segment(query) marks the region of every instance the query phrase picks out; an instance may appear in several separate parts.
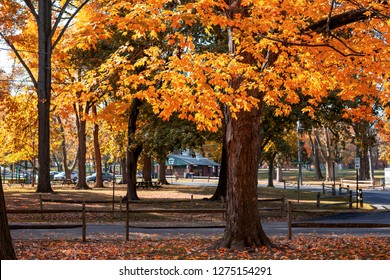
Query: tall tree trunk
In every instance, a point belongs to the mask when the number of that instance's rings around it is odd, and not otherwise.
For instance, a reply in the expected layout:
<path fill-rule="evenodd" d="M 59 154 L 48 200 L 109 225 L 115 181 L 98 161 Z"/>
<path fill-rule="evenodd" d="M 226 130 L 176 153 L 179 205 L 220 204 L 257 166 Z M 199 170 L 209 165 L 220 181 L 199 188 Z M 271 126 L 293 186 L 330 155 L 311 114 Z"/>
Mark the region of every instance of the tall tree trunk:
<path fill-rule="evenodd" d="M 273 180 L 274 180 L 275 170 L 274 166 L 276 154 L 275 152 L 274 154 L 272 154 L 269 160 L 268 178 L 268 183 L 267 187 L 274 187 Z"/>
<path fill-rule="evenodd" d="M 5 200 L 2 184 L 2 179 L 0 173 L 0 259 L 3 260 L 14 260 L 16 259 L 16 255 L 14 249 L 10 232 L 8 222 Z"/>
<path fill-rule="evenodd" d="M 60 116 L 56 116 L 56 118 L 60 126 L 61 138 L 61 145 L 60 143 L 63 159 L 63 169 L 65 173 L 66 178 L 70 179 L 71 175 L 71 173 L 75 168 L 78 162 L 78 160 L 79 150 L 77 150 L 75 157 L 71 166 L 69 166 L 68 161 L 68 152 L 66 148 L 66 143 L 65 130 L 61 119 Z"/>
<path fill-rule="evenodd" d="M 52 29 L 51 25 L 52 15 L 51 7 L 52 8 L 51 1 L 38 1 L 38 12 L 39 16 L 38 27 L 38 79 L 37 85 L 38 101 L 38 167 L 38 179 L 37 192 L 44 193 L 49 193 L 53 191 L 51 187 L 50 178 L 50 114 L 51 92 L 51 73 L 52 35 L 51 33 Z"/>
<path fill-rule="evenodd" d="M 325 128 L 323 129 L 324 133 L 324 144 L 320 147 L 319 148 L 322 157 L 325 162 L 326 174 L 326 181 L 329 182 L 333 181 L 334 176 L 333 171 L 332 164 L 334 159 L 332 157 L 332 149 L 330 143 L 329 129 Z M 319 146 L 321 142 L 317 130 L 314 131 L 315 138 L 315 142 L 317 142 Z"/>
<path fill-rule="evenodd" d="M 85 110 L 83 106 L 79 105 L 79 109 L 77 110 L 76 111 L 76 118 L 78 130 L 78 180 L 77 184 L 76 189 L 89 189 L 89 187 L 86 182 L 86 156 L 87 152 L 86 143 L 86 121 L 84 117 L 87 114 L 88 110 L 88 106 L 87 104 Z"/>
<path fill-rule="evenodd" d="M 260 156 L 261 145 L 260 140 L 260 121 L 262 104 L 260 100 L 259 108 L 253 108 L 249 111 L 241 111 L 236 114 L 236 118 L 233 118 L 229 109 L 225 106 L 224 115 L 226 126 L 227 168 L 227 192 L 226 201 L 227 205 L 226 218 L 226 225 L 223 238 L 219 246 L 231 248 L 256 247 L 265 245 L 272 246 L 271 242 L 263 230 L 260 220 L 257 208 L 257 203 L 258 167 Z M 230 6 L 229 17 L 234 18 L 236 13 L 243 17 L 247 17 L 246 10 L 242 5 L 241 1 L 229 1 Z M 233 30 L 228 27 L 228 40 L 229 54 L 236 55 Z M 242 58 L 242 62 L 250 65 L 254 65 L 254 57 L 250 54 L 244 52 L 240 54 Z M 263 93 L 258 91 L 258 89 L 247 90 L 248 95 L 261 100 L 263 99 Z M 233 89 L 238 89 L 243 81 L 243 77 L 239 76 L 231 80 L 231 85 Z"/>
<path fill-rule="evenodd" d="M 103 182 L 102 169 L 102 160 L 100 148 L 99 137 L 99 126 L 97 122 L 95 122 L 94 125 L 93 135 L 94 151 L 95 158 L 96 178 L 96 182 L 94 187 L 97 188 L 104 188 Z M 92 105 L 92 112 L 96 118 L 97 112 L 96 105 Z"/>
<path fill-rule="evenodd" d="M 136 187 L 137 179 L 137 162 L 142 150 L 142 146 L 139 145 L 134 148 L 130 148 L 133 146 L 133 139 L 136 129 L 136 123 L 139 113 L 139 108 L 142 103 L 138 98 L 134 98 L 130 107 L 130 112 L 128 122 L 128 141 L 127 164 L 127 192 L 126 199 L 131 200 L 139 200 L 137 193 Z"/>
<path fill-rule="evenodd" d="M 311 143 L 313 156 L 312 154 L 312 156 L 314 164 L 315 174 L 315 179 L 319 180 L 323 179 L 323 177 L 320 166 L 319 149 L 319 145 L 316 138 L 313 139 L 312 135 L 310 134 L 309 133 L 309 138 Z"/>
<path fill-rule="evenodd" d="M 127 155 L 128 160 L 127 181 L 128 179 L 127 186 L 127 192 L 126 199 L 131 200 L 139 200 L 139 198 L 137 194 L 136 183 L 137 185 L 137 165 L 138 159 L 142 151 L 142 145 L 141 147 L 140 145 L 135 148 L 131 149 L 128 153 L 128 157 Z"/>
<path fill-rule="evenodd" d="M 375 180 L 374 171 L 373 156 L 372 147 L 369 147 L 369 153 L 368 157 L 369 161 L 369 165 L 370 177 L 369 177 L 371 181 L 372 181 L 375 186 Z"/>
<path fill-rule="evenodd" d="M 218 184 L 215 192 L 211 198 L 209 199 L 214 201 L 217 200 L 221 200 L 222 198 L 226 198 L 227 188 L 227 180 L 228 162 L 227 155 L 226 134 L 226 126 L 224 126 L 223 133 L 223 140 L 222 149 L 221 162 L 219 178 Z"/>
<path fill-rule="evenodd" d="M 227 155 L 228 161 L 234 163 L 228 165 L 227 210 L 227 222 L 224 233 L 224 236 L 220 245 L 224 247 L 232 248 L 255 247 L 266 245 L 271 246 L 271 242 L 263 230 L 258 213 L 257 206 L 257 188 L 258 178 L 257 178 L 260 149 L 260 109 L 253 109 L 250 111 L 242 111 L 237 114 L 237 118 L 233 119 L 229 113 L 225 117 L 227 121 L 226 138 L 228 151 Z"/>

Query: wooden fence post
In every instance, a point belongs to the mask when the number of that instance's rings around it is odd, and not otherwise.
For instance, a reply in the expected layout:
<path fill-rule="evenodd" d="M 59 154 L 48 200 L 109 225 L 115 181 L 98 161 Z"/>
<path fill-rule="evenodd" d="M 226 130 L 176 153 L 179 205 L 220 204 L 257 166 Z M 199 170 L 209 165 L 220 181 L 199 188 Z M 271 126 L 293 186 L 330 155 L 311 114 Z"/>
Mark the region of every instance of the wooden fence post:
<path fill-rule="evenodd" d="M 82 204 L 82 241 L 85 242 L 86 242 L 86 212 L 85 199 Z"/>
<path fill-rule="evenodd" d="M 292 221 L 292 205 L 291 201 L 288 201 L 287 208 L 288 211 L 287 212 L 288 228 L 288 240 L 291 240 L 292 238 L 292 227 L 291 229 Z"/>

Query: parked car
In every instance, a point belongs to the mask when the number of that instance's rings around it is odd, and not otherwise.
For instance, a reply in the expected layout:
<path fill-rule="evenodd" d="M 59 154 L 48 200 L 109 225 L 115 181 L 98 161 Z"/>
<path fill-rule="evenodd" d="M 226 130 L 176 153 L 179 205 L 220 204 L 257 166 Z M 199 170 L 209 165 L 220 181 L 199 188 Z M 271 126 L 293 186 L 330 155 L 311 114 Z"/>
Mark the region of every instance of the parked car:
<path fill-rule="evenodd" d="M 57 174 L 52 178 L 56 181 L 58 181 L 65 180 L 66 178 L 65 172 L 61 172 Z M 71 180 L 75 182 L 78 181 L 78 173 L 75 171 L 74 170 L 71 174 Z"/>
<path fill-rule="evenodd" d="M 103 181 L 107 181 L 109 182 L 113 181 L 113 175 L 109 174 L 111 173 L 104 172 L 102 173 Z M 91 175 L 86 177 L 86 181 L 89 182 L 96 182 L 96 178 L 97 174 L 95 173 Z"/>
<path fill-rule="evenodd" d="M 50 180 L 54 180 L 54 176 L 60 173 L 61 172 L 55 171 L 50 171 Z"/>

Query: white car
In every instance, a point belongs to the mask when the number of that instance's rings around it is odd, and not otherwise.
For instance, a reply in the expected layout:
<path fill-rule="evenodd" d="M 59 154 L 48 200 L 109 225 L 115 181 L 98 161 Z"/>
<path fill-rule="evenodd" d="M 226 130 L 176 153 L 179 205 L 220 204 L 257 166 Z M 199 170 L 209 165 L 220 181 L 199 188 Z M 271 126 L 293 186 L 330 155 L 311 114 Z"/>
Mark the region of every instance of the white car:
<path fill-rule="evenodd" d="M 61 172 L 57 174 L 55 174 L 53 179 L 56 181 L 61 181 L 62 179 L 62 181 L 66 179 L 65 172 Z M 71 180 L 75 182 L 78 181 L 78 173 L 74 171 L 71 174 Z"/>

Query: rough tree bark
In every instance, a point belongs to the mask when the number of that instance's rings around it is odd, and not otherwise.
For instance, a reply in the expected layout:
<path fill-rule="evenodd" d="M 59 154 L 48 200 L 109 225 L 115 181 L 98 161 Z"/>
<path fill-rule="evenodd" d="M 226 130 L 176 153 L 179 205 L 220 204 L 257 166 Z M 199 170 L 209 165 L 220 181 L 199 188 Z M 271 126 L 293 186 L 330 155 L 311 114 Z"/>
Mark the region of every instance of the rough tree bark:
<path fill-rule="evenodd" d="M 226 135 L 226 126 L 224 126 L 223 131 L 223 140 L 222 149 L 221 162 L 219 178 L 218 184 L 215 192 L 211 198 L 209 199 L 213 201 L 224 199 L 226 198 L 227 188 L 227 179 L 228 161 L 227 156 Z"/>
<path fill-rule="evenodd" d="M 5 201 L 3 189 L 2 184 L 1 173 L 0 175 L 0 259 L 3 260 L 16 260 L 16 255 L 14 249 L 10 232 L 9 228 Z"/>
<path fill-rule="evenodd" d="M 137 193 L 136 187 L 137 179 L 137 162 L 140 155 L 142 151 L 142 146 L 138 145 L 134 148 L 134 142 L 133 138 L 136 130 L 136 123 L 139 113 L 139 108 L 142 103 L 138 98 L 133 98 L 130 108 L 130 112 L 128 120 L 128 130 L 127 165 L 127 194 L 125 199 L 130 200 L 139 200 Z"/>
<path fill-rule="evenodd" d="M 273 181 L 275 177 L 275 159 L 277 154 L 276 152 L 272 154 L 269 159 L 268 179 L 268 183 L 267 187 L 274 187 Z"/>
<path fill-rule="evenodd" d="M 38 1 L 38 13 L 39 17 L 37 17 L 38 33 L 38 80 L 37 84 L 38 104 L 38 163 L 39 167 L 38 172 L 38 179 L 37 192 L 45 193 L 49 193 L 53 191 L 51 187 L 50 178 L 50 114 L 51 92 L 51 67 L 52 45 L 52 5 L 51 1 Z"/>
<path fill-rule="evenodd" d="M 102 169 L 102 160 L 100 148 L 99 137 L 99 125 L 95 121 L 94 126 L 93 135 L 94 151 L 95 159 L 96 177 L 96 181 L 94 187 L 97 188 L 104 188 L 103 182 Z M 96 105 L 92 105 L 92 112 L 96 117 L 97 115 L 97 110 Z"/>
<path fill-rule="evenodd" d="M 87 152 L 86 141 L 86 121 L 84 116 L 88 114 L 89 109 L 89 105 L 82 106 L 84 105 L 79 104 L 78 106 L 74 105 L 74 109 L 76 116 L 76 121 L 78 132 L 78 181 L 75 189 L 90 189 L 86 182 L 86 156 Z"/>
<path fill-rule="evenodd" d="M 227 119 L 227 130 L 226 134 L 227 148 L 227 161 L 235 163 L 228 165 L 227 210 L 227 220 L 228 220 L 220 246 L 231 248 L 237 248 L 263 246 L 272 246 L 272 243 L 266 235 L 262 228 L 257 208 L 257 172 L 259 160 L 260 144 L 260 110 L 254 109 L 249 112 L 239 112 L 236 119 L 232 119 L 230 115 Z"/>

